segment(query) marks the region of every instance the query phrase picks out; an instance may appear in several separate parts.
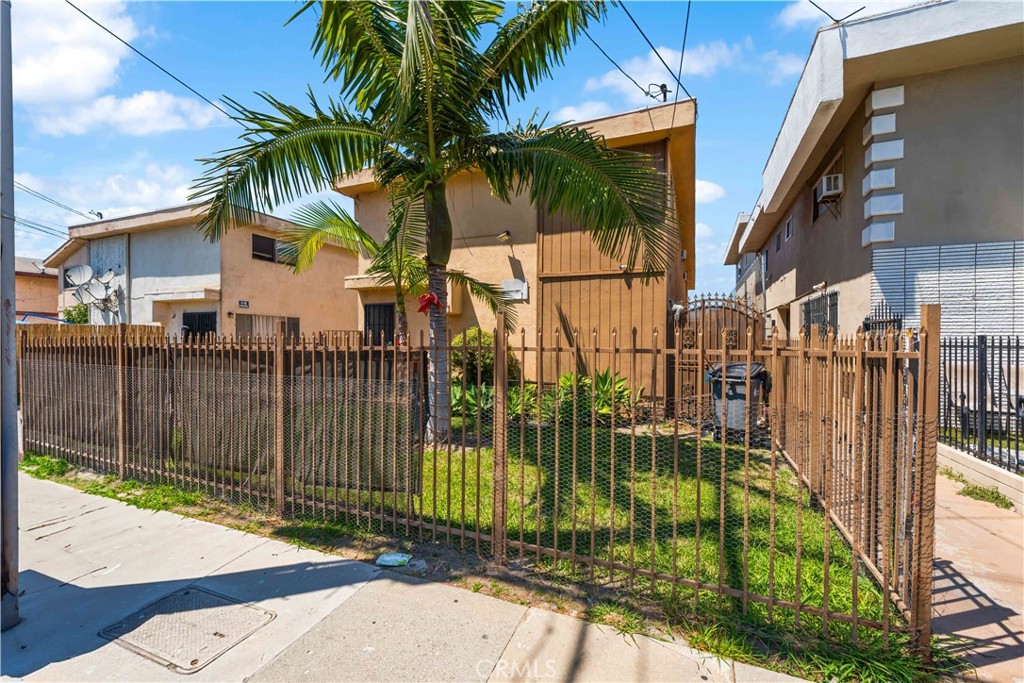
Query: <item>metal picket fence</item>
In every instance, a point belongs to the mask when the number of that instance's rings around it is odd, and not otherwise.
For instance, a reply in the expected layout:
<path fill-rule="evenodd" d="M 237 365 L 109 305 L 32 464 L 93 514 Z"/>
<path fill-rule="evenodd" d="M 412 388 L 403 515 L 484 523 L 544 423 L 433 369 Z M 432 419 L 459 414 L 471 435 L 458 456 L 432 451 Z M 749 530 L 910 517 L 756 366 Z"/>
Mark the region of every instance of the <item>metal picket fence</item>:
<path fill-rule="evenodd" d="M 686 327 L 654 331 L 651 346 L 637 347 L 631 334 L 497 334 L 438 345 L 371 343 L 357 334 L 261 339 L 168 339 L 147 328 L 40 329 L 20 335 L 20 383 L 26 449 L 127 478 L 172 484 L 288 516 L 321 518 L 451 544 L 494 559 L 627 591 L 645 592 L 692 610 L 703 605 L 849 641 L 910 631 L 926 654 L 930 635 L 939 349 L 938 307 L 924 307 L 921 330 L 841 338 L 812 329 L 795 344 L 762 337 L 756 324 L 706 335 L 702 321 L 686 319 Z M 445 377 L 434 376 L 432 356 L 448 354 Z"/>
<path fill-rule="evenodd" d="M 939 441 L 1011 472 L 1024 475 L 1022 448 L 1024 444 L 1024 346 L 1020 337 L 987 335 L 944 337 L 941 343 L 941 392 Z"/>

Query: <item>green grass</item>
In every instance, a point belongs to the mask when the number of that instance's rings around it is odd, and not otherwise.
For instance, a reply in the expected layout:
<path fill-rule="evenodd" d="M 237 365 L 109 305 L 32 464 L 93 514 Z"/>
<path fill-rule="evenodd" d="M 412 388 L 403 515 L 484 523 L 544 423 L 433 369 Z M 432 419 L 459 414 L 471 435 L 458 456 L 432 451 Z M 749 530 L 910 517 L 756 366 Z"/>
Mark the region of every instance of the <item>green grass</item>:
<path fill-rule="evenodd" d="M 836 624 L 830 640 L 821 637 L 821 620 L 804 616 L 799 626 L 780 609 L 771 622 L 759 606 L 704 591 L 697 602 L 690 590 L 665 590 L 639 581 L 632 591 L 623 582 L 628 574 L 618 571 L 619 600 L 601 600 L 586 611 L 586 618 L 630 636 L 648 631 L 649 621 L 633 603 L 655 599 L 665 623 L 659 626 L 685 638 L 690 644 L 713 654 L 822 681 L 903 682 L 934 681 L 963 668 L 936 646 L 933 665 L 926 665 L 910 651 L 908 636 L 894 631 L 887 647 L 878 634 L 862 628 L 858 644 L 850 643 Z M 475 450 L 449 464 L 447 450 L 428 451 L 424 466 L 424 482 L 444 481 L 437 494 L 424 490 L 415 507 L 441 522 L 476 528 L 476 500 L 481 500 L 480 530 L 489 531 L 493 451 L 481 447 L 478 465 Z M 182 491 L 169 486 L 105 477 L 81 476 L 71 464 L 53 457 L 27 455 L 20 467 L 34 477 L 53 480 L 146 509 L 171 510 L 197 517 L 226 509 L 223 503 L 199 493 Z M 699 485 L 702 492 L 701 518 L 712 538 L 701 537 L 702 556 L 713 551 L 702 563 L 701 575 L 717 576 L 717 498 L 705 508 L 706 497 L 721 480 L 719 445 L 703 441 L 701 454 L 720 464 L 702 464 L 699 478 L 694 466 L 683 466 L 682 453 L 695 456 L 696 442 L 681 450 L 676 526 L 677 542 L 676 566 L 695 567 L 695 557 L 684 556 L 686 548 L 697 548 L 692 537 L 688 546 L 679 529 L 696 511 L 692 496 Z M 302 517 L 272 523 L 244 519 L 248 506 L 232 506 L 242 520 L 231 524 L 237 528 L 320 549 L 334 547 L 340 539 L 370 537 L 373 532 L 349 521 Z M 544 485 L 553 472 L 545 467 L 545 457 L 537 469 L 534 451 L 516 449 L 509 473 L 511 489 L 523 492 L 524 504 L 511 507 L 509 517 L 524 511 L 524 532 L 537 533 L 525 520 L 536 506 L 553 511 L 553 496 L 564 494 L 561 475 L 558 487 Z M 668 505 L 663 479 L 671 479 L 675 472 L 659 470 L 657 453 L 646 459 L 637 452 L 636 465 L 654 469 L 654 484 L 636 482 L 633 523 L 635 533 L 639 500 L 655 502 L 655 518 L 644 521 L 644 529 L 655 529 L 654 550 L 655 566 L 667 567 L 671 537 L 664 534 L 659 510 Z M 823 536 L 814 530 L 825 523 L 802 495 L 804 571 L 820 582 L 824 569 L 820 553 Z M 617 487 L 599 496 L 597 484 L 577 501 L 577 522 L 592 499 L 595 519 L 616 522 L 627 530 L 630 516 L 618 509 L 629 505 Z M 727 534 L 742 534 L 741 519 L 730 513 L 744 498 L 737 449 L 726 450 Z M 770 474 L 759 454 L 750 464 L 750 520 L 760 519 L 765 513 L 764 485 L 770 485 Z M 781 470 L 776 471 L 777 526 L 789 525 L 798 506 L 793 479 Z M 834 592 L 849 587 L 848 558 L 833 532 L 830 606 L 843 609 Z M 749 587 L 763 586 L 764 536 L 752 523 L 748 541 Z M 793 578 L 791 534 L 780 527 L 775 567 L 779 591 Z M 571 517 L 560 504 L 558 516 L 539 526 L 542 542 L 553 542 L 555 526 L 559 527 L 559 549 L 572 538 Z M 872 617 L 882 597 L 872 585 L 861 578 L 861 616 Z M 564 560 L 547 565 L 556 579 L 587 580 L 587 571 Z M 493 597 L 515 599 L 515 591 L 499 581 L 488 579 L 487 588 Z M 512 486 L 513 472 L 540 478 L 537 482 Z M 622 558 L 626 552 L 617 543 L 606 550 L 605 556 Z M 742 575 L 726 559 L 725 576 L 729 582 Z M 607 531 L 600 524 L 577 531 L 589 540 L 591 531 Z M 820 590 L 806 592 L 808 603 L 820 598 Z M 474 580 L 468 588 L 478 593 L 486 584 Z M 463 481 L 467 492 L 465 516 L 461 496 Z M 576 462 L 578 480 L 584 481 L 582 463 Z M 611 484 L 611 468 L 606 479 L 595 475 L 595 481 Z M 621 466 L 616 459 L 616 481 L 622 481 Z M 552 435 L 547 427 L 541 433 L 542 442 Z"/>
<path fill-rule="evenodd" d="M 86 478 L 75 476 L 75 468 L 65 460 L 45 456 L 27 454 L 19 465 L 21 470 L 36 478 L 56 481 L 71 486 L 90 494 L 118 500 L 140 508 L 152 510 L 169 510 L 202 506 L 204 502 L 203 494 L 194 492 L 189 492 L 167 485 L 157 485 L 130 480 L 122 481 L 111 475 L 95 478 Z"/>
<path fill-rule="evenodd" d="M 624 635 L 635 635 L 645 633 L 645 618 L 637 611 L 624 603 L 616 601 L 602 601 L 588 610 L 586 616 L 589 621 L 613 627 L 620 633 Z"/>
<path fill-rule="evenodd" d="M 1000 491 L 997 486 L 988 487 L 969 482 L 963 475 L 949 467 L 945 467 L 940 470 L 940 474 L 963 485 L 957 494 L 992 504 L 1002 509 L 1013 509 L 1013 502 Z"/>
<path fill-rule="evenodd" d="M 952 444 L 976 444 L 978 441 L 978 433 L 970 432 L 963 434 L 959 428 L 951 427 L 940 427 L 939 432 L 939 440 L 945 442 Z M 986 441 L 991 446 L 1009 449 L 1019 448 L 1024 449 L 1024 439 L 1020 438 L 1013 434 L 1006 435 L 998 433 L 990 433 L 986 435 Z"/>

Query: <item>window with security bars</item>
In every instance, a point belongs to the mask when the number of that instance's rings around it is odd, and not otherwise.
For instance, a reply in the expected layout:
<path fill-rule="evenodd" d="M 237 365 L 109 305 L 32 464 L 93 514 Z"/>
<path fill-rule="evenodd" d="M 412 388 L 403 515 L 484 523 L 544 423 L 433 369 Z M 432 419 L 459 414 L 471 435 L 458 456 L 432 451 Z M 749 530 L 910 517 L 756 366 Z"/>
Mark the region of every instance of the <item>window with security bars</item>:
<path fill-rule="evenodd" d="M 810 334 L 811 325 L 817 324 L 822 335 L 826 334 L 829 329 L 838 334 L 838 292 L 834 291 L 821 294 L 801 303 L 801 323 L 805 334 Z"/>
<path fill-rule="evenodd" d="M 364 309 L 364 320 L 366 339 L 372 344 L 379 344 L 383 338 L 385 344 L 393 343 L 395 332 L 395 304 L 365 304 Z"/>

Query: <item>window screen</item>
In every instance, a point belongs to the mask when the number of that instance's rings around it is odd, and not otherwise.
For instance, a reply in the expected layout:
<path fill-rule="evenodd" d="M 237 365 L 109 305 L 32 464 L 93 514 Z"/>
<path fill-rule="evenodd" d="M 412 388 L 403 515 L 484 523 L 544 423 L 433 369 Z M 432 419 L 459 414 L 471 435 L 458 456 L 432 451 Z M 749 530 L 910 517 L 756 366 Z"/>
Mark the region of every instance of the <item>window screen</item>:
<path fill-rule="evenodd" d="M 276 240 L 260 235 L 252 234 L 252 259 L 274 262 L 277 260 L 277 249 Z"/>
<path fill-rule="evenodd" d="M 296 317 L 288 317 L 252 314 L 236 314 L 236 335 L 241 338 L 252 337 L 269 337 L 277 334 L 278 322 L 285 321 L 286 337 L 298 336 L 300 328 L 300 319 Z"/>

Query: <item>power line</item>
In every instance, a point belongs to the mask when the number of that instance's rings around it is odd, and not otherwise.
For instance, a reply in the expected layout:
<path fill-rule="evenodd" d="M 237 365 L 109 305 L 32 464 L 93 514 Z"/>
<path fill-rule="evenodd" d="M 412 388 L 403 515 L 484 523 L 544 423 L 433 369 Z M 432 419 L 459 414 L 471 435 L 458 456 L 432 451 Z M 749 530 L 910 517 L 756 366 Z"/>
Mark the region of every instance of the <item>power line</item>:
<path fill-rule="evenodd" d="M 676 78 L 678 82 L 681 78 L 686 48 L 691 8 L 692 4 L 692 0 L 688 0 L 684 28 L 682 43 Z M 677 89 L 674 95 L 674 106 L 678 101 L 679 89 Z M 674 127 L 674 122 L 676 111 L 673 107 L 672 122 L 672 127 Z"/>
<path fill-rule="evenodd" d="M 73 208 L 54 199 L 48 196 L 43 193 L 33 189 L 16 180 L 14 182 L 15 187 L 20 190 L 60 208 L 83 217 L 93 221 L 95 217 Z"/>
<path fill-rule="evenodd" d="M 654 97 L 650 93 L 648 89 L 644 88 L 623 69 L 597 42 L 589 33 L 589 32 L 584 29 L 584 34 L 594 45 L 609 62 L 642 92 L 647 96 Z"/>
<path fill-rule="evenodd" d="M 678 85 L 686 94 L 688 98 L 692 99 L 692 97 L 681 81 L 675 74 L 662 57 L 654 45 L 629 11 L 624 2 L 619 4 L 627 16 L 639 32 L 671 76 L 673 77 Z"/>
<path fill-rule="evenodd" d="M 202 94 L 191 86 L 152 59 L 128 42 L 77 6 L 70 0 L 65 0 L 66 3 L 90 21 L 120 42 L 169 77 L 232 120 L 235 118 L 219 105 Z"/>

